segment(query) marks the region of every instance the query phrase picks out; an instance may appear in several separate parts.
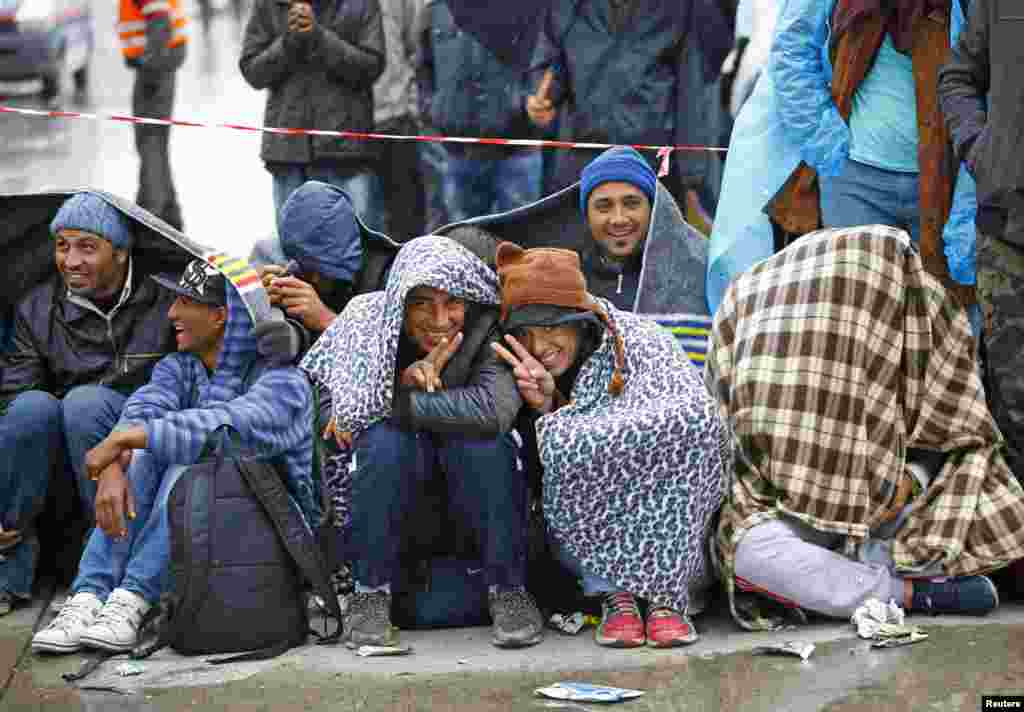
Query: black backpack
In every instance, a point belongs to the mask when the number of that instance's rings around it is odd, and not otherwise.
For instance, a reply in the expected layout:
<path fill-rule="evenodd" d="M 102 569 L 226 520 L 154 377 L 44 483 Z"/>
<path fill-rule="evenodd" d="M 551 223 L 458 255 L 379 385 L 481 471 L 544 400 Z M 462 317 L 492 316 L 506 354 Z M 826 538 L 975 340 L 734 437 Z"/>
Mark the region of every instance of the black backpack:
<path fill-rule="evenodd" d="M 135 657 L 144 657 L 167 644 L 182 654 L 207 654 L 246 653 L 210 662 L 220 663 L 273 657 L 305 642 L 308 634 L 316 635 L 321 643 L 337 643 L 341 634 L 341 612 L 328 580 L 328 571 L 309 525 L 286 490 L 277 462 L 241 454 L 236 430 L 223 424 L 209 437 L 199 461 L 184 472 L 172 488 L 168 508 L 171 537 L 171 569 L 174 592 L 165 598 L 165 616 L 157 643 L 136 651 Z M 304 583 L 306 579 L 321 598 L 338 627 L 332 635 L 322 636 L 310 630 Z"/>

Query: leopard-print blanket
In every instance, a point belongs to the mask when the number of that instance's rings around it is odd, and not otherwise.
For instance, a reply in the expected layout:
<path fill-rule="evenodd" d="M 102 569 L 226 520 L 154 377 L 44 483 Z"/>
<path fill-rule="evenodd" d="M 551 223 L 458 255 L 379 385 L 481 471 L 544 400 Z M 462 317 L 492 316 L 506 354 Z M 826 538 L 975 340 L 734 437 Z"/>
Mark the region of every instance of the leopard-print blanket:
<path fill-rule="evenodd" d="M 626 352 L 625 391 L 615 398 L 607 391 L 613 368 L 612 344 L 609 336 L 580 369 L 569 404 L 538 420 L 537 428 L 541 459 L 544 467 L 544 511 L 550 531 L 588 571 L 656 604 L 688 611 L 691 587 L 710 578 L 707 547 L 712 519 L 722 501 L 730 455 L 726 431 L 700 375 L 672 335 L 651 320 L 615 309 L 609 302 L 599 299 L 624 339 Z"/>
<path fill-rule="evenodd" d="M 403 323 L 405 302 L 408 293 L 418 286 L 429 286 L 474 303 L 495 305 L 499 302 L 497 276 L 475 255 L 448 238 L 428 236 L 413 239 L 401 248 L 391 269 L 385 290 L 354 297 L 302 360 L 300 366 L 314 381 L 330 389 L 337 430 L 350 432 L 354 437 L 376 423 L 390 417 L 392 411 L 398 348 Z M 345 529 L 350 521 L 351 477 L 349 470 L 350 451 L 343 450 L 324 463 L 324 480 L 334 504 L 336 527 Z"/>

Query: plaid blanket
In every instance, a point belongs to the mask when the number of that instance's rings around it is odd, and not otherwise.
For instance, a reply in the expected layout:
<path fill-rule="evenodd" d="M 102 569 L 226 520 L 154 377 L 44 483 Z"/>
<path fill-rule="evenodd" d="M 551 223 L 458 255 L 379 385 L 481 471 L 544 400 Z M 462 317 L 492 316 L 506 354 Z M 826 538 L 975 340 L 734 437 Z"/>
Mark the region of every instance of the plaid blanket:
<path fill-rule="evenodd" d="M 944 466 L 926 492 L 913 501 L 910 516 L 892 542 L 896 568 L 910 576 L 936 562 L 951 577 L 993 570 L 1024 556 L 1024 493 L 1000 454 L 1004 442 L 986 406 L 967 317 L 936 280 L 924 272 L 920 256 L 904 232 L 880 226 L 816 232 L 740 276 L 732 284 L 715 319 L 705 374 L 733 436 L 737 467 L 721 515 L 715 548 L 737 620 L 747 628 L 768 627 L 764 622 L 740 618 L 735 601 L 733 563 L 737 544 L 750 527 L 785 513 L 821 531 L 844 535 L 849 556 L 893 506 L 908 447 L 947 453 Z"/>

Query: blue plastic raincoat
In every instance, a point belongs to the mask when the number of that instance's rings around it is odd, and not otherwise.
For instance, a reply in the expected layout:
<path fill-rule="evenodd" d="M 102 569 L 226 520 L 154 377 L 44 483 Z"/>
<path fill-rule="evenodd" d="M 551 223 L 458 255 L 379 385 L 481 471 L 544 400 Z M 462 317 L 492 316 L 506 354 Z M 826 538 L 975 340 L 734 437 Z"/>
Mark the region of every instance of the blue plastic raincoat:
<path fill-rule="evenodd" d="M 710 244 L 706 290 L 710 311 L 714 315 L 731 280 L 775 251 L 771 223 L 763 210 L 803 159 L 822 175 L 835 175 L 848 155 L 850 133 L 831 96 L 832 69 L 829 57 L 830 21 L 834 3 L 821 0 L 782 0 L 769 65 L 735 122 Z M 958 283 L 975 284 L 975 239 L 976 185 L 963 164 L 956 179 L 952 210 L 943 231 L 944 249 L 950 273 Z M 960 0 L 951 0 L 951 43 L 955 43 L 966 21 Z"/>

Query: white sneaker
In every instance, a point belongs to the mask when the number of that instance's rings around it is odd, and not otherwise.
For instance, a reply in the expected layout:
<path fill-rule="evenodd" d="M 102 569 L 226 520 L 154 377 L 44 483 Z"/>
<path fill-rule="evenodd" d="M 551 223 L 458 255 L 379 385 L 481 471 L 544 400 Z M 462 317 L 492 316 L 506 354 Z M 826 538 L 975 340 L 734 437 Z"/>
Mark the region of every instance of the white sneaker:
<path fill-rule="evenodd" d="M 98 648 L 114 652 L 123 652 L 131 649 L 137 644 L 141 622 L 151 605 L 136 594 L 118 587 L 110 595 L 95 619 L 94 623 L 81 633 L 81 644 L 88 647 Z"/>
<path fill-rule="evenodd" d="M 33 636 L 31 646 L 34 652 L 70 653 L 78 651 L 82 646 L 81 635 L 96 619 L 98 612 L 104 605 L 92 592 L 79 592 L 65 602 L 56 618 L 47 626 Z"/>

